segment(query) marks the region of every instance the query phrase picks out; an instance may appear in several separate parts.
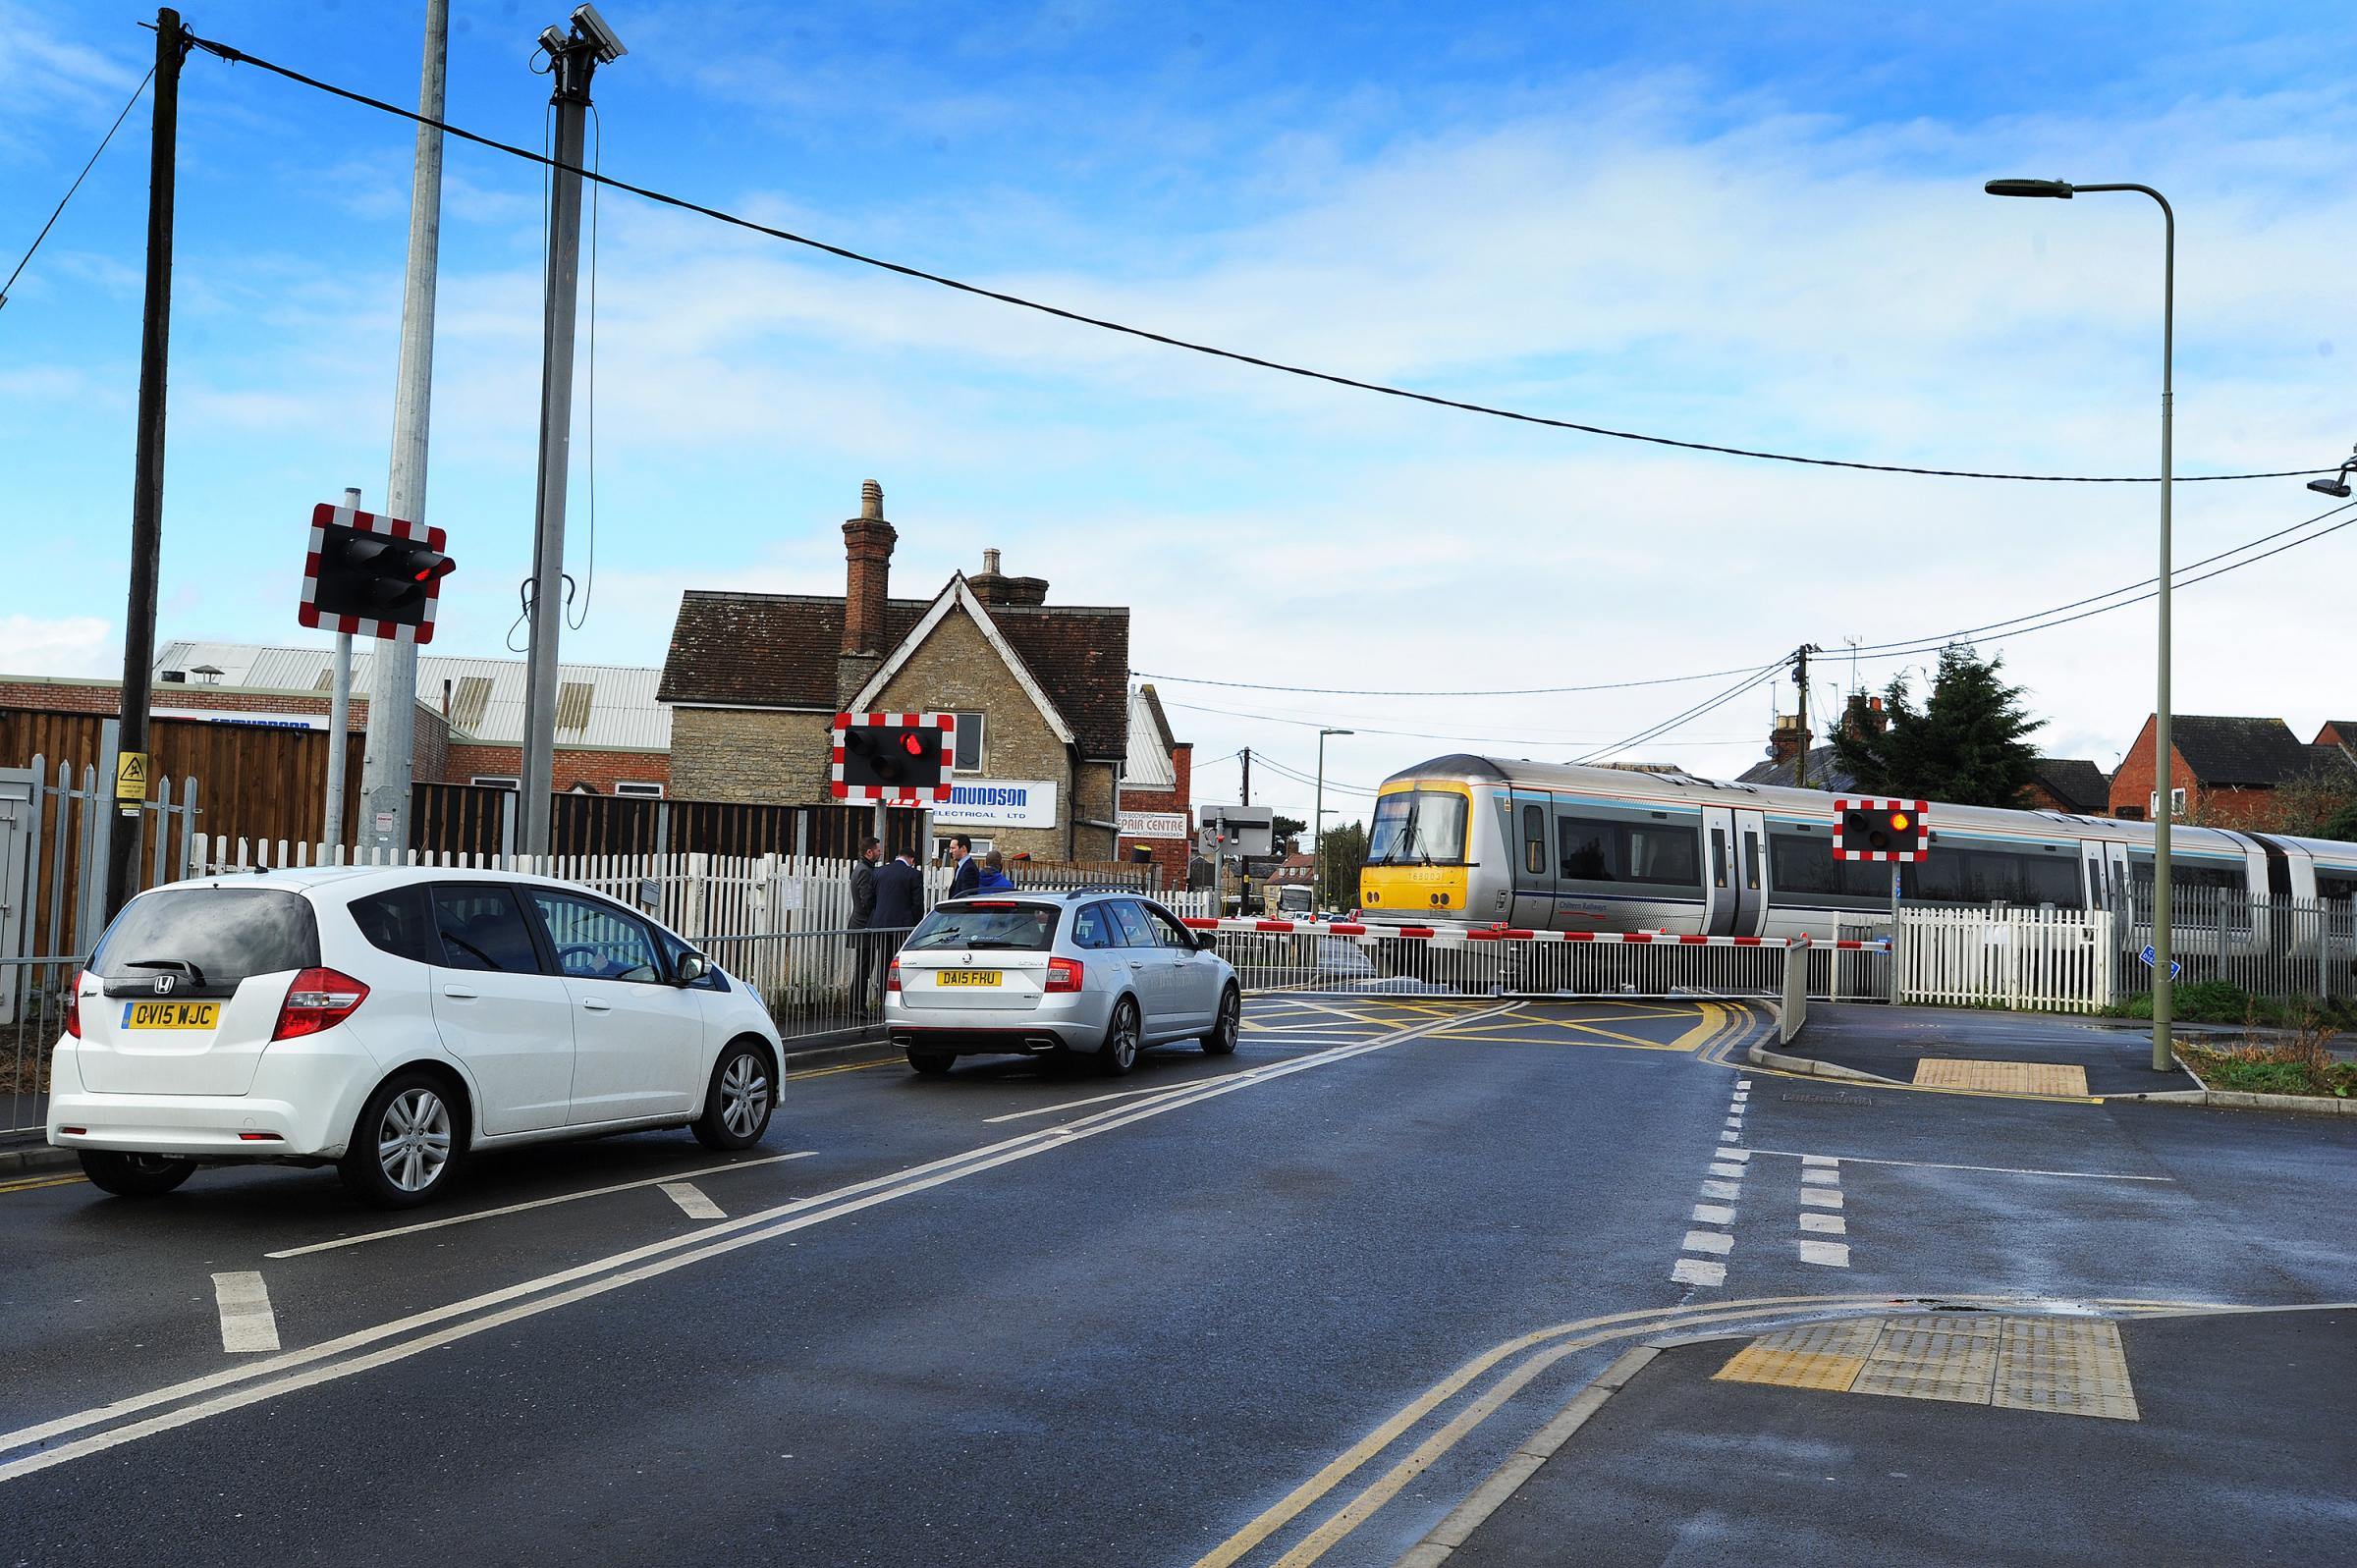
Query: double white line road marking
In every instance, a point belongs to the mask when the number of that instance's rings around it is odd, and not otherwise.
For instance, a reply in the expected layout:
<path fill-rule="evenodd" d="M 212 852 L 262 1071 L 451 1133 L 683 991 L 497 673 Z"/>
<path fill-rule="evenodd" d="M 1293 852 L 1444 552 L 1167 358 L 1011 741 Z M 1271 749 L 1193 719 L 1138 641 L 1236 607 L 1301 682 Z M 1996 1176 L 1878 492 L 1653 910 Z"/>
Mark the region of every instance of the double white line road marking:
<path fill-rule="evenodd" d="M 793 1202 L 312 1345 L 0 1434 L 0 1476 L 1 1483 L 297 1391 L 352 1376 L 744 1248 L 1069 1145 L 1180 1108 L 1406 1042 L 1462 1019 L 1434 1019 L 1420 1025 L 1204 1083 L 1198 1090 L 1124 1107 Z M 1493 1016 L 1508 1010 L 1500 1006 L 1471 1016 Z"/>

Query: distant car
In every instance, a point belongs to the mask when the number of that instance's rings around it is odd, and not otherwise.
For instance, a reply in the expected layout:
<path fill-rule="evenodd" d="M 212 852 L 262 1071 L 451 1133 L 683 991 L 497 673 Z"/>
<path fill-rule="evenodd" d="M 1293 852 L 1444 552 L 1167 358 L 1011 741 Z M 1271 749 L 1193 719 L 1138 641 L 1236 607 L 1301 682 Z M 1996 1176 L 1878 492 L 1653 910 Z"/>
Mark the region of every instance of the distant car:
<path fill-rule="evenodd" d="M 1208 1054 L 1229 1054 L 1237 1048 L 1241 1000 L 1234 971 L 1212 946 L 1153 900 L 1123 892 L 983 894 L 944 903 L 932 911 L 900 950 L 888 975 L 885 1013 L 890 1036 L 920 1073 L 947 1073 L 959 1055 L 1009 1053 L 1090 1056 L 1108 1074 L 1127 1073 L 1148 1046 L 1196 1039 Z"/>
<path fill-rule="evenodd" d="M 172 1191 L 202 1162 L 335 1163 L 357 1196 L 382 1207 L 410 1207 L 440 1195 L 472 1150 L 646 1128 L 688 1127 L 712 1149 L 743 1149 L 764 1136 L 778 1096 L 783 1045 L 760 1000 L 661 925 L 573 884 L 490 871 L 327 868 L 188 881 L 142 892 L 110 925 L 77 983 L 55 1053 L 48 1140 L 79 1152 L 89 1180 L 111 1194 L 141 1197 Z"/>

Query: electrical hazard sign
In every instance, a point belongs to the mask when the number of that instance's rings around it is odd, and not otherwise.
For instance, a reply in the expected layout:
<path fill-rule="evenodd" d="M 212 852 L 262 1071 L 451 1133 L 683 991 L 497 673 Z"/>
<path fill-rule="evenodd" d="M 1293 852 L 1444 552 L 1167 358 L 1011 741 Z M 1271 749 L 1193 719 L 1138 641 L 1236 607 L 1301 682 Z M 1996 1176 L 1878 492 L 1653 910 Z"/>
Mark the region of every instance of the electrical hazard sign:
<path fill-rule="evenodd" d="M 139 801 L 146 798 L 150 773 L 150 756 L 143 752 L 118 752 L 115 794 L 118 800 Z"/>

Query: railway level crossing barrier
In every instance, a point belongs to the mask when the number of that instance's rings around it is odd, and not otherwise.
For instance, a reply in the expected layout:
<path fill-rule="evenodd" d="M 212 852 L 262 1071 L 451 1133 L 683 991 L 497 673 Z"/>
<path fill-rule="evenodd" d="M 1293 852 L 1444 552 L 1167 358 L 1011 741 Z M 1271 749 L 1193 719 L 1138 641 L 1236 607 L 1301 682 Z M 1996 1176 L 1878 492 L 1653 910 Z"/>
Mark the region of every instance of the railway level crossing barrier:
<path fill-rule="evenodd" d="M 1657 999 L 1717 998 L 1764 1000 L 1777 1006 L 1786 1040 L 1801 1027 L 1809 1000 L 1877 1000 L 1887 995 L 1889 945 L 1879 939 L 1813 943 L 1807 939 L 1713 937 L 1665 933 L 1545 932 L 1500 928 L 1421 927 L 1197 917 L 1186 924 L 1214 935 L 1216 949 L 1234 967 L 1247 994 L 1560 999 Z"/>

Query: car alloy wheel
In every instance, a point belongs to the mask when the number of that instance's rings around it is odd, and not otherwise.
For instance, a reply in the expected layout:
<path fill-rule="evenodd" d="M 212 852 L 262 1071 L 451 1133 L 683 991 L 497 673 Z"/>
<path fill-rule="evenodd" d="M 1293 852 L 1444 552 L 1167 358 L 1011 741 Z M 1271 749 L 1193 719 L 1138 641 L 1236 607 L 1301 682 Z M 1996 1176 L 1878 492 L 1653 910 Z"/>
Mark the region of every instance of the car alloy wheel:
<path fill-rule="evenodd" d="M 1233 987 L 1224 991 L 1213 1031 L 1200 1040 L 1206 1054 L 1220 1055 L 1232 1054 L 1237 1048 L 1240 1028 L 1240 1000 L 1237 993 Z"/>
<path fill-rule="evenodd" d="M 1118 1004 L 1099 1059 L 1102 1069 L 1109 1075 L 1125 1075 L 1134 1067 L 1140 1051 L 1140 1023 L 1136 1005 L 1133 1000 L 1124 1000 Z"/>
<path fill-rule="evenodd" d="M 415 1195 L 428 1191 L 440 1180 L 449 1163 L 454 1139 L 449 1108 L 440 1096 L 430 1089 L 417 1085 L 396 1095 L 387 1105 L 378 1128 L 377 1159 L 389 1184 L 403 1194 Z"/>
<path fill-rule="evenodd" d="M 748 1140 L 763 1127 L 769 1106 L 770 1088 L 767 1072 L 756 1055 L 748 1052 L 740 1054 L 727 1065 L 720 1084 L 720 1107 L 722 1123 L 732 1137 Z"/>

